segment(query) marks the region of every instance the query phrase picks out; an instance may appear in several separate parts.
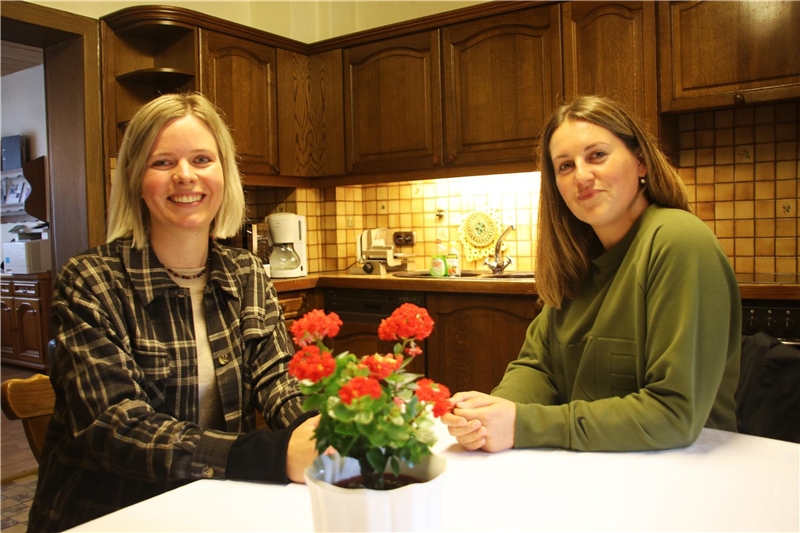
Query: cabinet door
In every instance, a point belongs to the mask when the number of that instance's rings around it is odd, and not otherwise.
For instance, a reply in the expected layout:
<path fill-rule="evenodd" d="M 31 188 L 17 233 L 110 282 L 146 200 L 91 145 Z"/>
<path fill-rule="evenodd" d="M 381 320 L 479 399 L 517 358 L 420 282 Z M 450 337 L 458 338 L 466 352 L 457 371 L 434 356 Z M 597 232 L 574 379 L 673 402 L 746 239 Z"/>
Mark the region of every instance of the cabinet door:
<path fill-rule="evenodd" d="M 442 127 L 439 35 L 438 30 L 409 35 L 345 49 L 343 55 L 346 163 L 348 172 L 361 173 L 431 168 L 442 165 Z"/>
<path fill-rule="evenodd" d="M 44 365 L 44 353 L 42 319 L 39 300 L 33 300 L 14 298 L 14 312 L 16 324 L 17 358 L 21 361 Z"/>
<path fill-rule="evenodd" d="M 661 56 L 661 77 L 662 111 L 675 111 L 741 104 L 800 97 L 800 56 L 797 36 L 800 29 L 800 3 L 785 1 L 705 2 L 659 2 L 659 33 Z"/>
<path fill-rule="evenodd" d="M 429 355 L 428 367 L 430 378 L 449 387 L 452 392 L 474 390 L 489 393 L 501 380 L 508 364 L 518 356 L 528 327 L 537 314 L 535 297 L 460 295 L 434 293 L 427 296 L 427 307 L 436 324 L 427 344 Z"/>
<path fill-rule="evenodd" d="M 329 342 L 334 355 L 347 350 L 360 357 L 377 353 L 384 354 L 393 353 L 395 343 L 380 340 L 377 333 L 379 323 L 369 323 L 343 319 L 344 322 L 336 338 Z M 427 361 L 428 357 L 426 341 L 421 341 L 420 346 L 424 352 L 412 360 L 407 369 L 410 372 L 427 375 Z"/>
<path fill-rule="evenodd" d="M 279 158 L 282 175 L 312 177 L 345 174 L 342 62 L 342 50 L 338 49 L 308 56 L 293 52 L 277 49 L 277 92 L 280 105 L 278 110 L 279 144 Z"/>
<path fill-rule="evenodd" d="M 563 4 L 564 62 L 565 97 L 567 102 L 580 95 L 603 95 L 615 99 L 647 123 L 651 133 L 658 134 L 658 108 L 656 54 L 656 18 L 654 1 L 642 2 L 568 2 Z"/>
<path fill-rule="evenodd" d="M 222 110 L 231 129 L 240 161 L 240 169 L 243 174 L 271 175 L 280 173 L 278 157 L 276 94 L 276 49 L 250 41 L 211 31 L 201 31 L 201 82 L 204 94 Z"/>
<path fill-rule="evenodd" d="M 560 37 L 558 4 L 553 4 L 446 27 L 443 32 L 444 79 L 446 130 L 446 163 L 455 165 L 504 160 L 533 160 L 539 132 L 562 94 Z"/>
<path fill-rule="evenodd" d="M 16 355 L 15 340 L 16 330 L 14 316 L 14 306 L 13 299 L 3 297 L 0 301 L 0 355 L 4 361 L 11 359 L 17 359 Z"/>

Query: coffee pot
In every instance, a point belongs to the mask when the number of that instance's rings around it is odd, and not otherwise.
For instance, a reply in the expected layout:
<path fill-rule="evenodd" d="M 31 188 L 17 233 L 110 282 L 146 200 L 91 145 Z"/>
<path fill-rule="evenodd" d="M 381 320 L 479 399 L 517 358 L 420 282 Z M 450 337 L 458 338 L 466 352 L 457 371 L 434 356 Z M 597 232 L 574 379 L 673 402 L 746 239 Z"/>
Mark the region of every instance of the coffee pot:
<path fill-rule="evenodd" d="M 268 233 L 270 248 L 269 262 L 270 266 L 270 277 L 275 278 L 289 278 L 302 277 L 308 275 L 307 260 L 307 245 L 306 240 L 307 236 L 305 216 L 289 213 L 275 213 L 267 216 Z"/>

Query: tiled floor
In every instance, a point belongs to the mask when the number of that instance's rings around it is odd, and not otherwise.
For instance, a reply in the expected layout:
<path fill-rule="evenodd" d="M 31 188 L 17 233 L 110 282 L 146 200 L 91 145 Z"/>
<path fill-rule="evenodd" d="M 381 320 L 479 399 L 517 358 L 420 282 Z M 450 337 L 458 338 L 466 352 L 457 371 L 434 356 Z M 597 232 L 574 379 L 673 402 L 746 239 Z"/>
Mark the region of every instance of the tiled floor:
<path fill-rule="evenodd" d="M 37 481 L 37 475 L 27 475 L 1 484 L 2 519 L 0 525 L 0 529 L 4 533 L 26 532 L 27 528 L 28 514 L 32 502 Z"/>

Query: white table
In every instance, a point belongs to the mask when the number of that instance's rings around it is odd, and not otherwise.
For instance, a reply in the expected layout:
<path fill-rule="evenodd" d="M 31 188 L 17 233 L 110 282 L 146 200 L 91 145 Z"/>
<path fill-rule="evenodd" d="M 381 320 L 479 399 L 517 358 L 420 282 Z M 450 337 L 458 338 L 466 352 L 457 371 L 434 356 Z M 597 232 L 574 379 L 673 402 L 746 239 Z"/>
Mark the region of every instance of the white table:
<path fill-rule="evenodd" d="M 434 450 L 448 458 L 444 500 L 444 530 L 457 531 L 800 531 L 800 445 L 704 428 L 697 442 L 688 448 L 658 452 L 620 453 L 587 453 L 553 449 L 513 450 L 494 454 L 464 451 L 439 423 L 439 440 Z M 201 480 L 77 527 L 73 531 L 115 532 L 126 531 L 313 531 L 308 489 L 303 485 L 281 485 L 221 480 Z"/>

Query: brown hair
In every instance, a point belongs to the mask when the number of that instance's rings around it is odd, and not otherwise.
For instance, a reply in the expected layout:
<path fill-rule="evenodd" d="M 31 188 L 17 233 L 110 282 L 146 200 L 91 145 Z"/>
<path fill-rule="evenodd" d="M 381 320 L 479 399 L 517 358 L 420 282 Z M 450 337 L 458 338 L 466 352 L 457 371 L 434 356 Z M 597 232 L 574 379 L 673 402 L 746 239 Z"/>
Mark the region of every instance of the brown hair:
<path fill-rule="evenodd" d="M 199 93 L 163 95 L 142 106 L 129 123 L 118 155 L 116 172 L 113 178 L 109 210 L 109 221 L 107 235 L 107 243 L 122 237 L 132 237 L 134 248 L 143 248 L 149 226 L 149 211 L 141 196 L 141 188 L 148 157 L 158 134 L 169 121 L 193 114 L 209 127 L 217 143 L 224 180 L 223 201 L 211 225 L 210 236 L 214 238 L 226 238 L 235 235 L 240 229 L 246 215 L 245 201 L 241 178 L 237 165 L 234 141 L 227 126 L 214 105 Z"/>
<path fill-rule="evenodd" d="M 613 100 L 598 96 L 581 96 L 557 110 L 547 122 L 540 137 L 539 154 L 541 177 L 538 229 L 537 290 L 544 303 L 560 308 L 563 298 L 575 298 L 581 281 L 588 275 L 593 250 L 597 250 L 601 245 L 591 226 L 575 217 L 558 191 L 549 143 L 555 131 L 566 121 L 584 121 L 604 128 L 621 140 L 626 146 L 647 168 L 646 182 L 640 191 L 651 204 L 690 211 L 686 191 L 679 176 L 653 138 L 634 116 Z"/>

